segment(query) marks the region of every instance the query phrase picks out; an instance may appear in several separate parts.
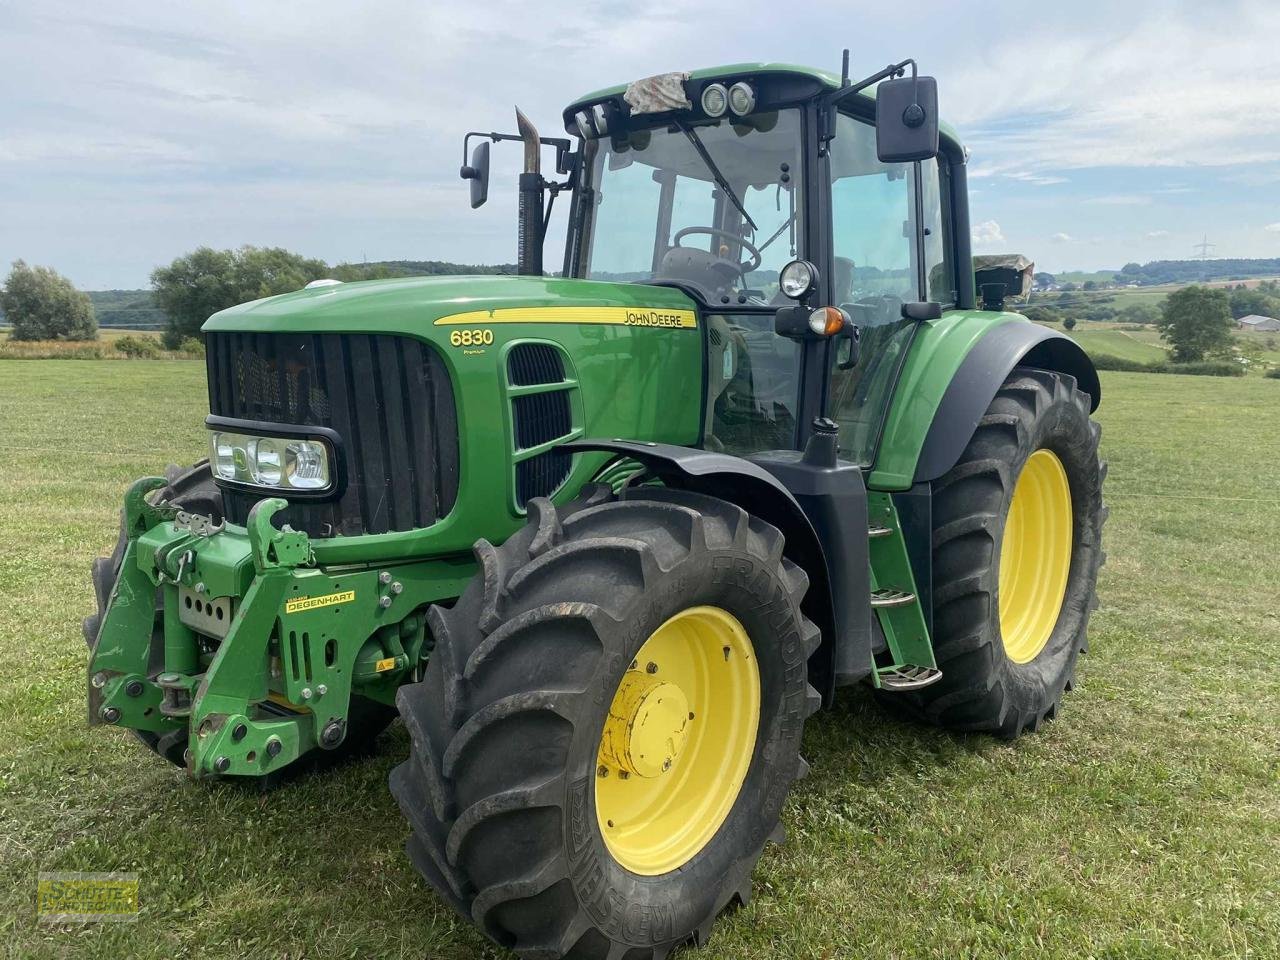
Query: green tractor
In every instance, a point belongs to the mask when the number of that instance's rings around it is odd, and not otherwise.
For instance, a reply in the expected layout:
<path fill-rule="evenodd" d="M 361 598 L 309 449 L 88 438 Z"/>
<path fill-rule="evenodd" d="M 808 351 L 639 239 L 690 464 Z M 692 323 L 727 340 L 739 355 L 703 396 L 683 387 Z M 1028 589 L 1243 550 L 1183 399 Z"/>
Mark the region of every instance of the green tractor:
<path fill-rule="evenodd" d="M 720 911 L 748 898 L 752 872 L 799 777 L 804 721 L 846 685 L 863 683 L 907 715 L 952 729 L 1015 737 L 1054 717 L 1083 650 L 1102 555 L 1097 373 L 1072 340 L 1002 308 L 1030 279 L 1026 260 L 972 261 L 964 147 L 937 119 L 936 85 L 908 60 L 853 83 L 844 76 L 788 65 L 748 64 L 657 76 L 583 96 L 563 112 L 567 138 L 541 137 L 520 114 L 517 134 L 470 134 L 462 149 L 474 207 L 486 200 L 492 143 L 521 141 L 519 276 L 409 278 L 344 284 L 332 280 L 220 312 L 206 322 L 210 459 L 136 482 L 126 494 L 118 546 L 92 569 L 99 611 L 87 619 L 89 722 L 122 727 L 193 777 L 269 778 L 305 757 L 366 747 L 399 712 L 413 745 L 390 786 L 411 827 L 407 854 L 442 898 L 494 940 L 526 957 L 649 960 L 706 937 Z M 542 264 L 545 231 L 558 193 L 569 195 L 563 271 L 547 277 Z"/>

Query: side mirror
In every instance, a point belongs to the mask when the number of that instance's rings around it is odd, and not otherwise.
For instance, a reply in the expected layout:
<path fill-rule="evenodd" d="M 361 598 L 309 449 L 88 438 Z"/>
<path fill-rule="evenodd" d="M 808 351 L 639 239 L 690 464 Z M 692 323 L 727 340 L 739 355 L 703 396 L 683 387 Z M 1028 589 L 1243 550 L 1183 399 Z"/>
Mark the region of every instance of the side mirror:
<path fill-rule="evenodd" d="M 903 319 L 920 322 L 940 319 L 942 315 L 942 306 L 940 302 L 928 301 L 908 302 L 902 304 L 901 313 Z"/>
<path fill-rule="evenodd" d="M 919 161 L 935 157 L 939 151 L 939 128 L 936 78 L 924 76 L 913 76 L 881 81 L 876 92 L 876 130 L 878 159 L 886 164 Z"/>
<path fill-rule="evenodd" d="M 490 164 L 490 141 L 482 140 L 477 144 L 472 153 L 470 163 L 460 168 L 460 178 L 470 181 L 470 205 L 474 209 L 486 203 L 489 178 Z"/>

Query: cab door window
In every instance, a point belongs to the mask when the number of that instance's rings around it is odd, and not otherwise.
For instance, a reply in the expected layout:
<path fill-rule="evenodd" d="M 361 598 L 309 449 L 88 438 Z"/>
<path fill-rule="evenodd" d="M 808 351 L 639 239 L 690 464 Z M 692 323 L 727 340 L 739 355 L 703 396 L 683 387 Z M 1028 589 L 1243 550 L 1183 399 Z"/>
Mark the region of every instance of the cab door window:
<path fill-rule="evenodd" d="M 840 351 L 834 351 L 829 414 L 840 426 L 840 456 L 868 467 L 873 461 L 880 428 L 916 323 L 902 318 L 902 304 L 922 299 L 936 299 L 949 305 L 954 299 L 943 214 L 943 189 L 936 160 L 922 164 L 924 212 L 924 265 L 928 291 L 920 290 L 913 164 L 884 164 L 877 159 L 873 125 L 840 113 L 830 151 L 833 254 L 833 285 L 836 301 L 851 315 L 861 334 L 858 363 L 850 370 L 839 370 Z"/>

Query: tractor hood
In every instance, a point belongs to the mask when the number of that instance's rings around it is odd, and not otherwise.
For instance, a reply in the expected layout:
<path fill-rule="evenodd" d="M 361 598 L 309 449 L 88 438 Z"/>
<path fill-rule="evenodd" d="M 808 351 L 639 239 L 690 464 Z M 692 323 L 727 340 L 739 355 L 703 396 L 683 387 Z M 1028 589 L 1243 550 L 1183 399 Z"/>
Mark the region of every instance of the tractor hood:
<path fill-rule="evenodd" d="M 205 333 L 225 331 L 268 333 L 373 333 L 406 334 L 432 340 L 449 337 L 449 328 L 460 322 L 477 323 L 485 321 L 482 311 L 495 322 L 535 325 L 612 323 L 634 326 L 671 326 L 695 323 L 682 318 L 694 309 L 694 301 L 676 289 L 644 285 L 559 278 L 481 275 L 477 276 L 419 277 L 334 284 L 244 303 L 213 315 L 202 328 Z M 518 308 L 568 308 L 560 318 L 551 309 L 519 315 L 509 312 Z M 456 323 L 448 318 L 466 316 Z M 592 311 L 578 308 L 606 308 Z"/>

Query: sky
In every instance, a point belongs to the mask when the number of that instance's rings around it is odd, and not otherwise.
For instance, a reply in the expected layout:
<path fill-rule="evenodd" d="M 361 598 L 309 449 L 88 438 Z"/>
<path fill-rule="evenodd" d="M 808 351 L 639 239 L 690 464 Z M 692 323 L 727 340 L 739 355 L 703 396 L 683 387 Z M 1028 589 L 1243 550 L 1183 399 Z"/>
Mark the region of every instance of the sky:
<path fill-rule="evenodd" d="M 495 144 L 489 204 L 473 212 L 458 172 L 467 130 L 513 131 L 516 104 L 548 135 L 560 135 L 560 109 L 579 94 L 654 73 L 746 61 L 800 62 L 839 71 L 841 48 L 848 45 L 857 77 L 909 56 L 938 79 L 941 111 L 969 147 L 974 252 L 1021 252 L 1047 270 L 1118 268 L 1126 262 L 1187 258 L 1205 234 L 1219 257 L 1280 257 L 1280 5 L 1271 0 L 1054 4 L 1051 11 L 1021 2 L 809 3 L 798 7 L 750 0 L 696 5 L 670 0 L 565 4 L 525 0 L 410 0 L 157 3 L 153 0 L 0 0 L 0 267 L 17 258 L 56 268 L 84 289 L 144 287 L 152 269 L 197 246 L 281 246 L 331 262 L 391 259 L 513 262 L 518 145 Z"/>

